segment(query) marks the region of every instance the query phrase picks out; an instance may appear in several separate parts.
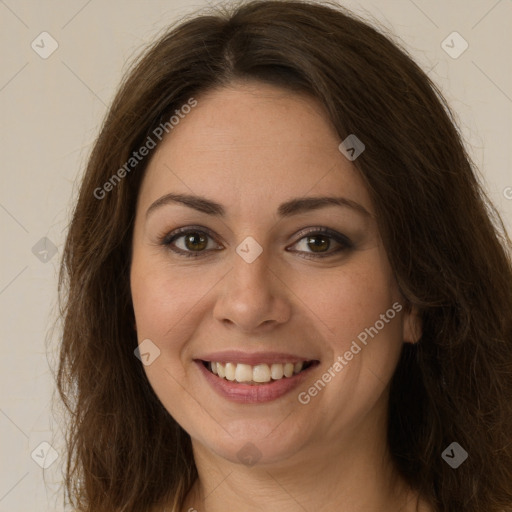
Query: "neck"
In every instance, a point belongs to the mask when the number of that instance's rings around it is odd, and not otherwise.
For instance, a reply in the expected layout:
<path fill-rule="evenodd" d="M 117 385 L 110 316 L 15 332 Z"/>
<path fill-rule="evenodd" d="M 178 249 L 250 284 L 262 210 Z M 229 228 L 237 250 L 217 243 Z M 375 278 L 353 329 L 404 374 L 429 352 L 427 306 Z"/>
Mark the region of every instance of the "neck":
<path fill-rule="evenodd" d="M 182 512 L 224 512 L 235 507 L 246 512 L 268 512 L 278 510 L 285 512 L 303 512 L 307 510 L 321 510 L 325 512 L 355 512 L 373 510 L 392 512 L 428 511 L 424 504 L 417 509 L 418 497 L 397 474 L 387 447 L 385 429 L 359 425 L 360 429 L 355 429 L 353 434 L 343 439 L 323 439 L 303 448 L 284 461 L 270 464 L 257 464 L 251 467 L 220 458 L 200 444 L 193 442 L 194 454 L 199 477 L 187 497 Z"/>

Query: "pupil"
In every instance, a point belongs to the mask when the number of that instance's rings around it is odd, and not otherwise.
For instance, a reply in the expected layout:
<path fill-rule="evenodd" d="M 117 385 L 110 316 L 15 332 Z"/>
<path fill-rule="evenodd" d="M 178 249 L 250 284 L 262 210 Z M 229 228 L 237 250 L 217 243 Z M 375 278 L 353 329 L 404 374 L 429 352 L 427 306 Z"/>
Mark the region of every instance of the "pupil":
<path fill-rule="evenodd" d="M 186 238 L 186 245 L 188 249 L 203 249 L 206 247 L 207 243 L 206 237 L 205 237 L 198 233 L 192 233 L 194 234 L 189 234 Z M 199 244 L 199 247 L 198 245 L 194 244 Z"/>
<path fill-rule="evenodd" d="M 313 251 L 314 252 L 323 252 L 320 250 L 324 249 L 328 249 L 329 247 L 329 241 L 327 238 L 318 236 L 314 236 L 312 237 L 308 237 L 308 244 L 313 244 L 309 246 Z"/>

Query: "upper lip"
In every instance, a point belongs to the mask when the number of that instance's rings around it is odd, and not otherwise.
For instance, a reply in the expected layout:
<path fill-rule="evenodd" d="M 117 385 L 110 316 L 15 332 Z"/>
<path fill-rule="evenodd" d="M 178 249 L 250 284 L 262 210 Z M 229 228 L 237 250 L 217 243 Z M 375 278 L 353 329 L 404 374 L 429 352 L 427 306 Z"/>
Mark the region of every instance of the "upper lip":
<path fill-rule="evenodd" d="M 319 360 L 313 357 L 306 357 L 295 354 L 279 352 L 255 352 L 251 353 L 235 350 L 229 350 L 227 351 L 223 351 L 205 354 L 197 357 L 196 360 L 225 363 L 228 362 L 239 363 L 251 365 L 281 363 L 281 364 L 311 361 Z"/>

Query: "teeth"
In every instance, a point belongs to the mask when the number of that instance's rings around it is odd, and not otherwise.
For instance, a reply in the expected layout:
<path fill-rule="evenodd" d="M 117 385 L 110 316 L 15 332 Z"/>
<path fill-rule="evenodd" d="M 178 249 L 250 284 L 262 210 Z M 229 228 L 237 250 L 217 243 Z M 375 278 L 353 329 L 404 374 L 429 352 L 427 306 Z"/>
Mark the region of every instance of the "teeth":
<path fill-rule="evenodd" d="M 232 363 L 227 363 L 225 366 L 225 378 L 230 381 L 234 381 L 235 380 L 236 372 L 236 365 Z M 219 368 L 219 363 L 217 363 L 217 364 Z"/>
<path fill-rule="evenodd" d="M 279 380 L 284 377 L 289 378 L 302 371 L 305 362 L 289 363 L 282 364 L 280 363 L 273 363 L 272 365 L 264 364 L 260 364 L 253 366 L 241 363 L 233 363 L 229 362 L 225 364 L 218 362 L 210 362 L 207 367 L 215 374 L 230 381 L 250 383 L 267 383 L 273 380 Z"/>
<path fill-rule="evenodd" d="M 250 382 L 252 379 L 253 372 L 251 366 L 246 364 L 237 364 L 236 367 L 235 374 L 235 378 L 237 382 Z M 227 363 L 230 364 L 232 363 Z"/>
<path fill-rule="evenodd" d="M 294 368 L 294 364 L 292 363 L 286 363 L 284 366 L 284 376 L 287 377 L 291 377 L 293 374 Z"/>
<path fill-rule="evenodd" d="M 252 370 L 252 380 L 259 383 L 270 382 L 271 378 L 271 374 L 269 366 L 266 364 L 261 364 L 253 367 Z"/>
<path fill-rule="evenodd" d="M 271 367 L 271 375 L 272 379 L 277 380 L 281 379 L 283 377 L 284 373 L 283 365 L 281 364 L 272 364 Z"/>

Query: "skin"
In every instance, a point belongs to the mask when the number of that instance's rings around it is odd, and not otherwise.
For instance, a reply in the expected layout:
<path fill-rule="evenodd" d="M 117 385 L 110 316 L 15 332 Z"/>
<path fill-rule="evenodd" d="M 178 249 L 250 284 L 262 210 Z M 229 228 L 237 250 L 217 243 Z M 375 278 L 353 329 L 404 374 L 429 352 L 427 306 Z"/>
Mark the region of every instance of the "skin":
<path fill-rule="evenodd" d="M 197 97 L 198 105 L 177 125 L 154 152 L 139 194 L 134 230 L 131 287 L 139 343 L 148 338 L 160 349 L 160 356 L 144 368 L 151 385 L 167 410 L 191 436 L 199 477 L 181 510 L 226 511 L 236 502 L 246 511 L 415 511 L 417 497 L 397 475 L 391 462 L 386 441 L 386 412 L 390 383 L 403 342 L 417 342 L 421 329 L 415 315 L 402 309 L 306 406 L 297 397 L 319 379 L 365 328 L 372 326 L 394 303 L 405 304 L 397 286 L 381 241 L 369 195 L 353 164 L 338 149 L 340 140 L 316 100 L 257 82 L 237 82 Z M 274 401 L 261 404 L 234 404 L 214 392 L 192 360 L 200 354 L 227 349 L 290 352 L 321 361 L 301 387 Z M 294 197 L 342 196 L 363 206 L 370 215 L 359 214 L 355 209 L 333 205 L 283 218 L 277 216 L 278 205 Z M 151 204 L 169 192 L 201 195 L 224 205 L 225 218 L 214 217 L 179 204 L 166 204 L 146 213 Z M 161 242 L 163 237 L 179 227 L 206 227 L 213 234 L 204 250 L 182 236 L 173 243 L 184 251 L 202 252 L 198 258 L 179 256 Z M 306 241 L 303 229 L 327 227 L 350 238 L 355 247 L 335 253 L 339 245 L 332 238 L 322 260 Z M 236 247 L 250 235 L 264 251 L 250 264 L 237 254 Z M 260 458 L 254 466 L 244 465 L 236 455 L 248 442 L 256 447 Z M 421 503 L 420 511 L 431 510 Z"/>

